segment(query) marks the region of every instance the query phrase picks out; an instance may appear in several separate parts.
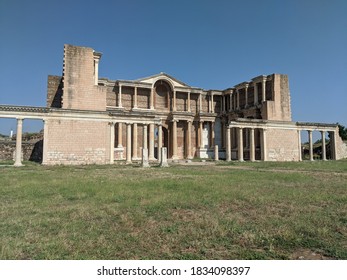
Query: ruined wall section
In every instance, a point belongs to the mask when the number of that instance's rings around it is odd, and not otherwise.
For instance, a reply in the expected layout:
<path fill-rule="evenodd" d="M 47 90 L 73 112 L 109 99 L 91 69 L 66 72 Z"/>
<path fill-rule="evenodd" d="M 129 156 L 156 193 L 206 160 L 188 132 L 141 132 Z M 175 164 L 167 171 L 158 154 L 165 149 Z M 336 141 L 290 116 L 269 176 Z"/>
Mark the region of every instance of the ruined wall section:
<path fill-rule="evenodd" d="M 60 108 L 62 107 L 62 103 L 63 85 L 63 80 L 62 76 L 54 76 L 50 75 L 48 76 L 47 87 L 47 100 L 46 104 L 47 107 Z"/>
<path fill-rule="evenodd" d="M 299 145 L 298 138 L 297 130 L 289 129 L 266 129 L 267 149 L 267 160 L 272 161 L 299 161 L 299 157 L 300 149 Z"/>
<path fill-rule="evenodd" d="M 65 120 L 47 120 L 47 131 L 44 133 L 46 138 L 44 143 L 46 152 L 42 163 L 47 165 L 64 164 L 69 164 L 73 165 L 84 164 L 105 164 L 109 163 L 110 153 L 110 129 L 108 123 L 88 120 L 89 121 Z"/>
<path fill-rule="evenodd" d="M 106 111 L 106 87 L 95 85 L 95 79 L 94 50 L 86 47 L 78 47 L 70 45 L 64 45 L 64 54 L 63 77 L 63 87 L 62 108 L 67 109 L 93 110 L 100 111 Z"/>
<path fill-rule="evenodd" d="M 262 118 L 267 120 L 290 121 L 292 120 L 291 115 L 291 105 L 288 76 L 280 74 L 272 74 L 272 100 L 268 100 L 271 96 L 270 91 L 268 91 L 269 86 L 267 84 L 266 92 L 267 90 L 266 98 L 267 96 L 267 101 L 264 102 L 261 110 Z"/>

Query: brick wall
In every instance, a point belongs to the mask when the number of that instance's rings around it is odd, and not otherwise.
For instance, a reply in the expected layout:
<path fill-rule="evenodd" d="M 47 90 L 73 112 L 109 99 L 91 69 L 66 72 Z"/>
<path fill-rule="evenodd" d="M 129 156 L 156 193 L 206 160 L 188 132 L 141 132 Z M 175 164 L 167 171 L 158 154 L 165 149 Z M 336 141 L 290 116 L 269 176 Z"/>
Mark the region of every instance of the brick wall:
<path fill-rule="evenodd" d="M 47 135 L 45 151 L 47 151 L 46 158 L 43 164 L 51 165 L 54 164 L 104 164 L 109 163 L 110 153 L 110 130 L 108 123 L 92 121 L 62 120 L 48 120 L 46 125 L 47 131 L 45 132 L 45 136 Z"/>

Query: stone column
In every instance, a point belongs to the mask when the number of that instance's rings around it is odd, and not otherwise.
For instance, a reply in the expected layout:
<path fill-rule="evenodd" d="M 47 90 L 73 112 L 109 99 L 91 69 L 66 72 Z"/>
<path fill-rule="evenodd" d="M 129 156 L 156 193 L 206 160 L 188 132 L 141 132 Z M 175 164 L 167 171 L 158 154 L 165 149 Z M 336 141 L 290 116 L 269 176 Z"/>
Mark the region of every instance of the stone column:
<path fill-rule="evenodd" d="M 237 108 L 235 109 L 239 110 L 240 109 L 240 105 L 239 98 L 240 100 L 239 94 L 240 96 L 239 91 L 239 89 L 235 90 L 237 91 L 237 97 L 236 95 L 237 101 Z"/>
<path fill-rule="evenodd" d="M 150 109 L 153 110 L 154 108 L 154 87 L 151 88 L 150 101 Z"/>
<path fill-rule="evenodd" d="M 161 162 L 161 149 L 163 145 L 162 140 L 162 124 L 161 122 L 158 126 L 158 161 Z"/>
<path fill-rule="evenodd" d="M 262 84 L 262 102 L 265 102 L 266 100 L 266 77 L 263 77 Z"/>
<path fill-rule="evenodd" d="M 324 160 L 325 162 L 326 158 L 326 146 L 325 135 L 325 131 L 321 131 L 322 141 L 322 160 Z"/>
<path fill-rule="evenodd" d="M 313 147 L 312 134 L 312 130 L 308 130 L 309 146 L 309 157 L 310 161 L 311 161 L 315 160 L 313 158 Z"/>
<path fill-rule="evenodd" d="M 254 128 L 250 128 L 250 161 L 255 161 L 255 143 L 254 132 Z"/>
<path fill-rule="evenodd" d="M 247 84 L 245 87 L 245 108 L 249 107 L 248 106 L 248 89 L 249 85 Z"/>
<path fill-rule="evenodd" d="M 330 148 L 331 158 L 332 160 L 336 160 L 337 157 L 336 152 L 336 133 L 338 133 L 338 130 L 334 131 L 330 131 Z"/>
<path fill-rule="evenodd" d="M 44 119 L 43 118 L 44 125 L 44 129 L 43 142 L 43 146 L 42 161 L 42 165 L 47 164 L 47 155 L 48 149 L 47 151 L 48 143 L 48 120 Z M 11 137 L 12 139 L 12 134 Z"/>
<path fill-rule="evenodd" d="M 226 161 L 231 161 L 231 141 L 230 132 L 230 128 L 231 127 L 227 126 L 226 131 Z"/>
<path fill-rule="evenodd" d="M 225 145 L 225 121 L 223 118 L 221 121 L 221 149 L 225 149 L 226 146 Z"/>
<path fill-rule="evenodd" d="M 100 57 L 94 56 L 94 85 L 98 85 L 98 68 Z"/>
<path fill-rule="evenodd" d="M 116 147 L 121 148 L 123 147 L 122 142 L 122 123 L 118 123 L 118 139 L 117 143 L 118 141 L 118 146 Z"/>
<path fill-rule="evenodd" d="M 214 159 L 215 161 L 219 161 L 219 150 L 218 145 L 215 145 L 214 148 Z"/>
<path fill-rule="evenodd" d="M 154 124 L 152 123 L 150 124 L 149 125 L 149 160 L 155 160 L 154 153 Z"/>
<path fill-rule="evenodd" d="M 192 159 L 191 144 L 191 129 L 192 123 L 189 119 L 189 121 L 187 121 L 187 157 L 188 159 Z"/>
<path fill-rule="evenodd" d="M 179 121 L 174 119 L 172 122 L 173 126 L 172 132 L 173 142 L 173 154 L 172 159 L 178 159 L 177 150 L 177 122 Z"/>
<path fill-rule="evenodd" d="M 262 129 L 261 146 L 261 158 L 263 161 L 267 161 L 267 145 L 266 141 L 267 143 L 266 136 L 266 129 L 264 128 Z"/>
<path fill-rule="evenodd" d="M 17 123 L 16 140 L 16 146 L 15 161 L 14 166 L 22 166 L 22 133 L 23 123 L 23 119 L 19 118 L 17 118 Z"/>
<path fill-rule="evenodd" d="M 258 103 L 258 90 L 257 83 L 255 82 L 253 82 L 254 86 L 254 105 L 257 105 Z"/>
<path fill-rule="evenodd" d="M 299 161 L 302 161 L 302 154 L 301 139 L 301 131 L 299 130 L 297 131 L 298 135 L 298 145 L 299 157 Z"/>
<path fill-rule="evenodd" d="M 233 102 L 232 101 L 233 97 L 233 93 L 231 90 L 230 95 L 230 97 L 229 104 L 230 102 L 229 107 L 229 112 L 231 112 L 233 108 Z"/>
<path fill-rule="evenodd" d="M 214 122 L 210 122 L 210 148 L 213 148 L 214 147 L 215 139 L 215 132 L 214 130 L 215 124 Z"/>
<path fill-rule="evenodd" d="M 202 93 L 200 93 L 199 96 L 199 113 L 203 112 L 202 111 Z"/>
<path fill-rule="evenodd" d="M 211 112 L 214 113 L 214 106 L 213 93 L 211 93 Z"/>
<path fill-rule="evenodd" d="M 119 89 L 118 102 L 118 107 L 120 108 L 124 107 L 122 105 L 122 87 L 123 86 L 119 85 Z"/>
<path fill-rule="evenodd" d="M 110 129 L 110 164 L 114 164 L 114 154 L 115 138 L 115 124 L 112 122 L 109 123 Z"/>
<path fill-rule="evenodd" d="M 203 145 L 203 121 L 200 121 L 199 124 L 199 128 L 200 142 L 199 140 L 200 144 L 200 148 L 204 148 Z"/>
<path fill-rule="evenodd" d="M 132 159 L 134 160 L 138 160 L 138 132 L 137 123 L 134 123 L 133 126 L 133 155 Z"/>
<path fill-rule="evenodd" d="M 147 129 L 147 125 L 145 123 L 143 126 L 143 149 L 148 149 L 147 141 L 148 141 Z"/>
<path fill-rule="evenodd" d="M 177 110 L 176 103 L 176 90 L 174 90 L 173 93 L 173 111 L 176 111 Z"/>
<path fill-rule="evenodd" d="M 160 163 L 160 167 L 169 167 L 167 160 L 167 149 L 166 147 L 162 147 L 160 150 L 160 155 L 161 153 L 160 159 L 161 157 Z"/>
<path fill-rule="evenodd" d="M 137 87 L 135 87 L 134 90 L 134 107 L 132 107 L 136 109 L 137 107 Z"/>
<path fill-rule="evenodd" d="M 191 107 L 190 102 L 191 104 L 190 99 L 190 94 L 192 93 L 188 92 L 188 96 L 187 107 L 187 111 L 190 112 L 191 112 Z"/>
<path fill-rule="evenodd" d="M 126 163 L 130 163 L 132 162 L 131 159 L 131 125 L 130 123 L 126 123 L 127 133 L 127 139 L 126 156 Z"/>
<path fill-rule="evenodd" d="M 240 127 L 238 129 L 238 160 L 240 161 L 244 161 L 243 154 L 243 129 L 244 128 Z"/>

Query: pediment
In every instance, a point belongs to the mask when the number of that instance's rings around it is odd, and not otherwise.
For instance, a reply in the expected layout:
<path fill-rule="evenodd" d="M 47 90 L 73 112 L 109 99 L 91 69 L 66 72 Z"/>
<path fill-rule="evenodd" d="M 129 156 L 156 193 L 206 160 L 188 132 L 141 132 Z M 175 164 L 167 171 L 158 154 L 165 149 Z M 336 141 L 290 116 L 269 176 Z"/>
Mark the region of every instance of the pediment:
<path fill-rule="evenodd" d="M 139 79 L 135 80 L 138 82 L 153 84 L 157 81 L 160 80 L 164 80 L 168 81 L 175 87 L 190 87 L 190 86 L 167 74 L 162 72 L 163 73 L 157 74 L 152 76 Z"/>

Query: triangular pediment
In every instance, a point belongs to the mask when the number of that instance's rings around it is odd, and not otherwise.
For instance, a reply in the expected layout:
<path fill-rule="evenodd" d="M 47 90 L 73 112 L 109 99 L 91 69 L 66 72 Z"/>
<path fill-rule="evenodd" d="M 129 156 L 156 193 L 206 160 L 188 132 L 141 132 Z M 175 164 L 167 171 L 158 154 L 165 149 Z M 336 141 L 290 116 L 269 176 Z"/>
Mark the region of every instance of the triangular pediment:
<path fill-rule="evenodd" d="M 164 80 L 168 81 L 175 87 L 190 87 L 190 86 L 175 78 L 165 73 L 161 72 L 161 73 L 151 76 L 142 78 L 136 80 L 137 82 L 148 83 L 152 84 L 159 80 Z"/>

